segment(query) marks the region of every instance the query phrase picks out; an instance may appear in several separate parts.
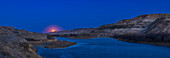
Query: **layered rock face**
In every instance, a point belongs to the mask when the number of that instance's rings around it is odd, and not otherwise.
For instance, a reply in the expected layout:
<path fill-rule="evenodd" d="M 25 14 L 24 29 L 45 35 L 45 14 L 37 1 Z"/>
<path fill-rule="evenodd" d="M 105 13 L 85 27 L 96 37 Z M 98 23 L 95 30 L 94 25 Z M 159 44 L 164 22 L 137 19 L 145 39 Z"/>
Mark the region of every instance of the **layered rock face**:
<path fill-rule="evenodd" d="M 101 26 L 97 28 L 83 29 L 74 30 L 66 31 L 57 32 L 53 33 L 49 33 L 48 35 L 54 35 L 52 36 L 56 35 L 58 36 L 62 35 L 62 36 L 64 35 L 68 37 L 73 36 L 79 36 L 79 37 L 83 36 L 87 36 L 104 37 L 109 37 L 120 38 L 124 40 L 142 41 L 153 42 L 169 42 L 170 40 L 170 14 L 149 14 L 147 15 L 143 15 L 136 17 L 132 19 L 121 20 L 118 22 L 114 24 L 110 24 Z M 84 34 L 86 35 L 81 35 Z"/>
<path fill-rule="evenodd" d="M 139 16 L 135 18 L 132 19 L 122 20 L 115 24 L 105 25 L 98 28 L 96 29 L 103 30 L 110 29 L 112 30 L 107 30 L 106 33 L 108 33 L 112 34 L 111 36 L 124 38 L 136 40 L 140 40 L 155 41 L 169 41 L 170 39 L 170 14 L 151 14 L 149 15 L 145 15 Z"/>
<path fill-rule="evenodd" d="M 139 16 L 135 18 L 132 19 L 122 20 L 115 24 L 105 25 L 98 28 L 99 29 L 115 29 L 117 31 L 121 31 L 123 32 L 115 33 L 116 34 L 123 35 L 118 33 L 120 33 L 127 34 L 125 33 L 132 34 L 138 34 L 142 32 L 144 34 L 152 33 L 156 34 L 163 33 L 170 33 L 169 30 L 169 26 L 170 28 L 169 24 L 170 18 L 169 19 L 170 15 L 168 14 L 152 14 L 148 15 L 145 15 Z M 127 29 L 129 31 L 124 31 Z M 124 29 L 123 31 L 121 30 Z"/>

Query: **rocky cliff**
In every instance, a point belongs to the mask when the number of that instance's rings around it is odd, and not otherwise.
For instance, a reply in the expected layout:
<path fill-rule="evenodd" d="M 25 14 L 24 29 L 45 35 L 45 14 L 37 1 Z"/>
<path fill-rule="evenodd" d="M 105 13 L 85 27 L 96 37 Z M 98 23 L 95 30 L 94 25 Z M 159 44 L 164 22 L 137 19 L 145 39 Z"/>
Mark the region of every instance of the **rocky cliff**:
<path fill-rule="evenodd" d="M 170 41 L 170 14 L 150 14 L 146 15 L 142 15 L 131 19 L 120 20 L 119 22 L 112 24 L 104 25 L 97 28 L 93 28 L 87 29 L 89 28 L 81 29 L 69 30 L 65 31 L 50 33 L 48 33 L 48 35 L 55 36 L 60 36 L 73 37 L 71 36 L 78 37 L 85 37 L 85 36 L 89 37 L 93 36 L 91 37 L 109 37 L 120 38 L 118 39 L 126 41 L 141 42 L 160 42 L 169 43 Z M 168 46 L 170 46 L 169 44 Z"/>
<path fill-rule="evenodd" d="M 53 38 L 49 37 L 45 34 L 38 33 L 34 32 L 30 32 L 22 29 L 22 30 L 15 29 L 14 27 L 2 26 L 0 26 L 0 58 L 41 58 L 41 56 L 40 56 L 36 53 L 37 49 L 33 47 L 36 45 L 41 45 L 48 44 L 47 47 L 48 48 L 56 48 L 67 47 L 73 45 L 75 45 L 76 43 L 73 44 L 73 42 L 70 42 L 60 41 L 56 39 L 51 39 Z"/>
<path fill-rule="evenodd" d="M 28 40 L 32 39 L 34 40 L 47 39 L 47 36 L 44 34 L 35 33 L 23 30 L 19 30 L 12 27 L 2 26 L 0 26 L 0 58 L 42 58 L 36 53 L 37 49 L 36 49 L 30 44 L 29 44 Z M 34 36 L 33 35 L 33 34 L 39 34 Z M 36 37 L 38 36 L 43 36 L 41 37 Z M 32 37 L 28 37 L 30 36 L 32 35 Z"/>

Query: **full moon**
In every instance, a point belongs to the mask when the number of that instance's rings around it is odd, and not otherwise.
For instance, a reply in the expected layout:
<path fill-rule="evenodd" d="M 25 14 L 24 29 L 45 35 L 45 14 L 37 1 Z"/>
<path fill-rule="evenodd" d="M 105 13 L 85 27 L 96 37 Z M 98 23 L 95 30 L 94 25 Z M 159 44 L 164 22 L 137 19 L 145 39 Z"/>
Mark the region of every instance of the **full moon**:
<path fill-rule="evenodd" d="M 50 25 L 48 26 L 44 29 L 43 33 L 47 33 L 52 32 L 62 31 L 62 28 L 57 25 Z"/>
<path fill-rule="evenodd" d="M 55 32 L 55 30 L 51 30 L 51 32 Z"/>

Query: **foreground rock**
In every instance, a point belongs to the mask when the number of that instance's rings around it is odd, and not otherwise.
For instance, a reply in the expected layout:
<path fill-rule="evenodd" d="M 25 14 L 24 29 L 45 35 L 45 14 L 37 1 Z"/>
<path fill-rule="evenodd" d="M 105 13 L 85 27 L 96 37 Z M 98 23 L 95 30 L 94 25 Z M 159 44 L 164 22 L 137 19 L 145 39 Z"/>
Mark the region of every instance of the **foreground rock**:
<path fill-rule="evenodd" d="M 97 28 L 91 28 L 79 29 L 64 31 L 52 33 L 48 33 L 48 35 L 53 36 L 57 36 L 74 37 L 109 37 L 113 38 L 113 37 L 118 39 L 121 40 L 125 41 L 134 42 L 144 43 L 160 45 L 165 46 L 170 46 L 169 44 L 170 42 L 170 14 L 150 14 L 146 15 L 142 15 L 135 18 L 131 19 L 122 20 L 114 24 L 110 24 L 101 26 Z"/>
<path fill-rule="evenodd" d="M 60 44 L 57 44 L 63 41 L 56 40 L 58 39 L 53 39 L 53 38 L 48 36 L 45 34 L 38 33 L 26 31 L 27 30 L 19 30 L 12 27 L 2 26 L 0 26 L 0 58 L 41 58 L 41 56 L 40 56 L 35 52 L 39 51 L 35 48 L 33 47 L 37 45 L 49 44 L 47 45 L 51 47 L 54 46 L 53 48 L 59 48 L 55 46 L 59 46 L 62 45 L 62 47 L 67 47 L 73 45 L 72 43 L 74 42 L 64 43 L 66 42 L 64 42 Z M 68 45 L 63 45 L 63 44 L 67 44 Z M 57 43 L 55 43 L 56 41 Z M 54 44 L 51 44 L 52 43 Z"/>
<path fill-rule="evenodd" d="M 37 49 L 36 50 L 33 46 L 28 43 L 28 41 L 23 38 L 18 36 L 14 34 L 0 34 L 0 58 L 42 58 L 36 53 Z"/>

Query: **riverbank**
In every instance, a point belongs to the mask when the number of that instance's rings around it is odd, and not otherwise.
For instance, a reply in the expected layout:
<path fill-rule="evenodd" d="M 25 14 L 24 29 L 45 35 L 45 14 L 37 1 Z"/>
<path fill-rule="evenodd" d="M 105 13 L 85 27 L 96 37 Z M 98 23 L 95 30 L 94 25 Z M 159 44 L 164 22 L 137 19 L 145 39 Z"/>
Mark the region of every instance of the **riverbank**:
<path fill-rule="evenodd" d="M 144 41 L 140 41 L 128 40 L 129 39 L 125 40 L 127 39 L 115 38 L 117 40 L 123 41 L 127 42 L 136 43 L 149 44 L 153 45 L 160 46 L 170 47 L 170 43 L 168 42 L 155 42 L 151 41 L 153 42 Z"/>
<path fill-rule="evenodd" d="M 119 22 L 112 24 L 103 25 L 97 28 L 81 28 L 72 30 L 58 31 L 60 32 L 47 33 L 47 35 L 52 36 L 66 37 L 73 38 L 79 38 L 84 37 L 88 39 L 91 38 L 96 37 L 100 37 L 117 38 L 122 38 L 118 40 L 124 41 L 140 43 L 151 44 L 163 46 L 168 46 L 169 48 L 170 38 L 170 14 L 146 14 L 148 15 L 144 15 L 138 16 L 134 18 L 130 19 L 120 20 Z"/>

